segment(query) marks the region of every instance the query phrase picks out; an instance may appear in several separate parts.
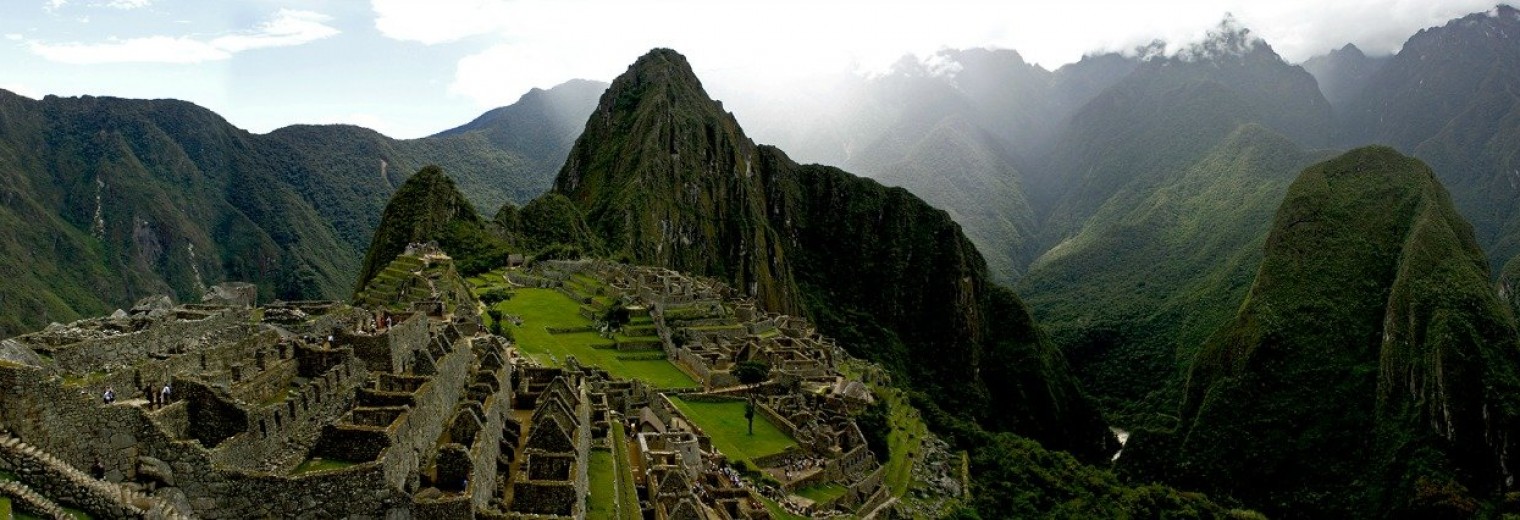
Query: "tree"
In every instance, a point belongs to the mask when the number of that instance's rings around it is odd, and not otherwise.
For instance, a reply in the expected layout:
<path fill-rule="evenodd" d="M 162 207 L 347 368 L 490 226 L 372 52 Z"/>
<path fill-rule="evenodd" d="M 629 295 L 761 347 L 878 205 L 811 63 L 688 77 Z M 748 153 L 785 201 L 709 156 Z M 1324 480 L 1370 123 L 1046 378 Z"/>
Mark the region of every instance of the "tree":
<path fill-rule="evenodd" d="M 770 370 L 770 366 L 765 362 L 751 360 L 739 363 L 732 371 L 733 375 L 738 379 L 741 384 L 748 385 L 757 384 L 766 380 Z"/>
<path fill-rule="evenodd" d="M 766 379 L 770 370 L 770 366 L 763 362 L 751 360 L 742 362 L 733 368 L 732 372 L 741 384 L 750 385 L 760 383 Z M 749 434 L 753 436 L 753 424 L 756 406 L 752 392 L 746 402 L 745 416 L 748 422 Z"/>
<path fill-rule="evenodd" d="M 748 434 L 752 436 L 753 434 L 753 425 L 756 407 L 753 396 L 751 396 L 746 400 L 745 415 L 748 425 Z"/>
<path fill-rule="evenodd" d="M 629 310 L 623 304 L 617 304 L 608 308 L 603 315 L 603 320 L 607 325 L 609 330 L 615 331 L 620 330 L 625 325 L 630 322 L 631 318 Z"/>

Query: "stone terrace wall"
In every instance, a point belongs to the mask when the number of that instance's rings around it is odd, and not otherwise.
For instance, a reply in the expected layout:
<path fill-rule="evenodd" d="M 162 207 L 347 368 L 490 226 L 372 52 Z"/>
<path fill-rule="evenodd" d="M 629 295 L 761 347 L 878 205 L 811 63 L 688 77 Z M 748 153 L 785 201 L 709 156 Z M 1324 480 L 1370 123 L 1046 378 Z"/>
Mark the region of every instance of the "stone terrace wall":
<path fill-rule="evenodd" d="M 315 442 L 324 425 L 331 423 L 353 406 L 355 390 L 369 375 L 361 362 L 351 357 L 348 362 L 332 367 L 320 377 L 311 380 L 296 394 L 281 402 L 249 410 L 248 430 L 229 438 L 218 448 L 215 458 L 217 463 L 232 467 L 273 471 L 289 463 L 298 463 Z"/>
<path fill-rule="evenodd" d="M 294 478 L 214 467 L 210 452 L 195 441 L 178 441 L 139 407 L 120 405 L 100 405 L 94 398 L 63 387 L 36 368 L 0 366 L 0 422 L 20 437 L 77 468 L 89 467 L 97 456 L 107 468 L 109 482 L 135 477 L 137 458 L 143 456 L 156 458 L 172 469 L 178 491 L 193 508 L 195 516 L 211 519 L 228 518 L 305 517 L 331 518 L 364 515 L 406 518 L 410 516 L 410 499 L 388 484 L 383 469 L 376 463 Z M 151 414 L 170 414 L 181 404 Z"/>
<path fill-rule="evenodd" d="M 38 351 L 49 351 L 61 370 L 73 373 L 86 373 L 106 367 L 131 365 L 154 356 L 165 357 L 192 349 L 202 337 L 224 328 L 251 323 L 252 312 L 244 309 L 226 309 L 203 319 L 195 320 L 166 319 L 140 331 L 101 339 L 92 339 L 55 348 L 39 347 Z"/>
<path fill-rule="evenodd" d="M 408 318 L 381 332 L 373 334 L 355 333 L 349 328 L 340 328 L 335 331 L 335 342 L 341 346 L 351 346 L 357 356 L 365 361 L 370 371 L 381 372 L 402 373 L 410 370 L 414 352 L 426 347 L 430 338 L 428 319 L 423 314 L 413 314 Z"/>
<path fill-rule="evenodd" d="M 14 437 L 0 436 L 0 467 L 11 471 L 24 480 L 29 487 L 48 497 L 57 497 L 67 504 L 96 515 L 114 518 L 144 518 L 146 510 L 153 508 L 159 502 L 140 494 L 126 491 L 115 484 L 94 480 L 66 463 L 23 443 Z"/>

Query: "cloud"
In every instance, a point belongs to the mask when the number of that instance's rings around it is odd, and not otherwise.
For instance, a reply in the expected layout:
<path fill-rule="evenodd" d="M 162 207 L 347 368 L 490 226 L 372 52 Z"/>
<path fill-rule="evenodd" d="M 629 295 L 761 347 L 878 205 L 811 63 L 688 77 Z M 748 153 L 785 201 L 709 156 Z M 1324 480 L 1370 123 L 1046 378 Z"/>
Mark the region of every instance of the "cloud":
<path fill-rule="evenodd" d="M 112 8 L 126 10 L 136 9 L 146 7 L 152 4 L 154 0 L 108 0 L 101 5 Z"/>
<path fill-rule="evenodd" d="M 67 4 L 67 0 L 47 0 L 44 6 L 44 10 L 51 12 L 60 8 Z"/>
<path fill-rule="evenodd" d="M 35 41 L 28 42 L 28 46 L 32 52 L 50 61 L 61 63 L 83 65 L 113 63 L 172 63 L 183 64 L 228 59 L 232 54 L 204 42 L 182 37 L 154 36 L 121 40 L 111 40 L 104 43 L 90 44 L 75 43 L 51 44 Z"/>
<path fill-rule="evenodd" d="M 294 46 L 301 45 L 340 34 L 338 30 L 325 24 L 331 18 L 319 13 L 286 9 L 281 9 L 273 19 L 260 25 L 255 31 L 247 34 L 239 34 L 220 37 L 212 40 L 209 45 L 230 53 L 235 53 L 253 49 Z"/>
<path fill-rule="evenodd" d="M 506 2 L 495 0 L 434 0 L 427 2 L 419 2 L 415 0 L 372 0 L 371 6 L 377 15 L 376 26 L 381 33 L 396 40 L 435 44 L 448 42 L 491 32 L 499 27 L 502 20 L 510 11 Z"/>
<path fill-rule="evenodd" d="M 487 39 L 483 47 L 459 61 L 450 91 L 488 107 L 511 102 L 531 87 L 549 87 L 575 77 L 608 80 L 652 46 L 669 46 L 688 55 L 703 78 L 714 84 L 744 84 L 748 88 L 790 88 L 818 75 L 840 71 L 883 72 L 904 55 L 929 56 L 944 48 L 996 47 L 1016 49 L 1028 60 L 1053 69 L 1094 52 L 1127 51 L 1160 39 L 1174 50 L 1202 40 L 1228 13 L 1294 63 L 1351 42 L 1372 53 L 1391 53 L 1414 32 L 1461 15 L 1490 9 L 1494 0 L 1340 0 L 1332 3 L 1321 0 L 1175 0 L 1167 2 L 1135 2 L 1131 0 L 1090 0 L 1086 2 L 990 2 L 983 0 L 943 0 L 932 3 L 885 0 L 774 0 L 757 5 L 699 0 L 620 1 L 592 0 L 370 0 L 377 30 L 395 40 L 435 45 L 476 37 Z"/>
<path fill-rule="evenodd" d="M 270 20 L 247 32 L 222 36 L 207 40 L 190 37 L 155 36 L 124 39 L 110 39 L 102 43 L 49 43 L 28 40 L 27 45 L 32 52 L 50 61 L 69 64 L 146 63 L 190 64 L 229 59 L 236 53 L 257 49 L 296 46 L 337 35 L 340 31 L 325 24 L 330 18 L 322 14 L 306 11 L 282 9 Z"/>
<path fill-rule="evenodd" d="M 24 38 L 21 34 L 13 33 L 9 33 L 4 35 L 4 38 L 9 41 L 20 41 Z"/>

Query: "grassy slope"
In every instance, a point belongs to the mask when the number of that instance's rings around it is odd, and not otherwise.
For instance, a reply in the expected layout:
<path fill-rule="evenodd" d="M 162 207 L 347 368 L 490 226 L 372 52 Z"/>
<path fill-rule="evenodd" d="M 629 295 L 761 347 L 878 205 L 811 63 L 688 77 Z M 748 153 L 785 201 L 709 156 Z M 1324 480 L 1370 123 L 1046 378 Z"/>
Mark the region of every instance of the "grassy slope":
<path fill-rule="evenodd" d="M 780 453 L 786 449 L 797 445 L 795 440 L 779 429 L 761 414 L 757 413 L 754 422 L 754 435 L 749 434 L 745 411 L 746 403 L 741 401 L 725 402 L 702 402 L 671 398 L 672 402 L 712 439 L 714 447 L 732 459 L 747 461 L 760 457 Z"/>
<path fill-rule="evenodd" d="M 551 364 L 550 354 L 562 364 L 572 354 L 580 363 L 600 367 L 617 377 L 645 380 L 658 388 L 683 388 L 695 386 L 695 381 L 666 360 L 618 360 L 619 350 L 594 347 L 612 343 L 594 332 L 563 333 L 557 334 L 548 332 L 547 328 L 572 328 L 589 326 L 592 322 L 579 315 L 579 304 L 554 289 L 517 289 L 514 298 L 496 304 L 504 314 L 522 317 L 522 326 L 508 325 L 521 351 L 542 363 Z"/>

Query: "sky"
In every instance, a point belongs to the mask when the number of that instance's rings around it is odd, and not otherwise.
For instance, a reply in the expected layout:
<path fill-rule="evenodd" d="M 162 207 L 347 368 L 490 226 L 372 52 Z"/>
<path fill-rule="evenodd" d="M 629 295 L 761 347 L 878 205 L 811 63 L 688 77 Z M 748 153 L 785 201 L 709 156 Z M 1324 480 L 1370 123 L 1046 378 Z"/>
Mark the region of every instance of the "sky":
<path fill-rule="evenodd" d="M 1495 6 L 1495 0 L 1187 0 L 1160 2 L 1137 0 L 1040 1 L 946 0 L 919 1 L 869 0 L 343 0 L 0 0 L 0 87 L 29 97 L 94 95 L 184 99 L 216 111 L 237 126 L 261 133 L 292 124 L 356 123 L 398 138 L 421 137 L 463 124 L 487 110 L 512 103 L 531 88 L 548 88 L 573 78 L 609 81 L 652 47 L 671 47 L 686 55 L 714 98 L 742 100 L 766 99 L 768 93 L 804 89 L 832 75 L 877 73 L 907 54 L 927 58 L 940 49 L 982 47 L 1015 49 L 1029 61 L 1053 70 L 1088 53 L 1128 50 L 1159 39 L 1177 48 L 1197 40 L 1229 14 L 1295 64 L 1351 42 L 1370 54 L 1392 54 L 1416 31 Z"/>

